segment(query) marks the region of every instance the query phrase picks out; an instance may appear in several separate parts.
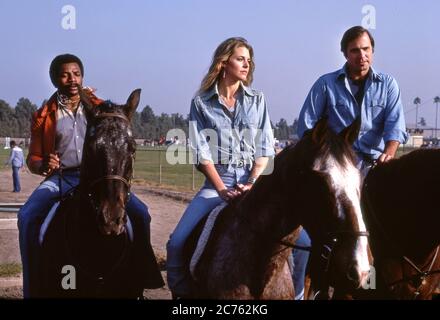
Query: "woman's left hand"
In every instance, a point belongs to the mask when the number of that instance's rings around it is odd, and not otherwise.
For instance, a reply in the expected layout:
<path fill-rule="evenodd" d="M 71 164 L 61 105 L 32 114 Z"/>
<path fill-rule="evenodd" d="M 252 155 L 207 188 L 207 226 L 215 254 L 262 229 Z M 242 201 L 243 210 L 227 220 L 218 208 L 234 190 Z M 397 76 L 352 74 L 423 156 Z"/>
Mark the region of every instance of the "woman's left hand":
<path fill-rule="evenodd" d="M 239 194 L 249 191 L 252 187 L 254 185 L 250 184 L 237 184 L 235 187 L 235 189 L 239 192 L 241 193 Z"/>

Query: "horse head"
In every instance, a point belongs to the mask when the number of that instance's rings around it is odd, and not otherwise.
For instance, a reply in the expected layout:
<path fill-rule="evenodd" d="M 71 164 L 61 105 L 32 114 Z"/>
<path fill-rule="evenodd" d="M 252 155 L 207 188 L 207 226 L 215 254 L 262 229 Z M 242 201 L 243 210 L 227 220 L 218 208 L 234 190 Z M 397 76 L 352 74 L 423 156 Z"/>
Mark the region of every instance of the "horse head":
<path fill-rule="evenodd" d="M 87 203 L 93 208 L 98 226 L 99 231 L 105 235 L 118 235 L 124 232 L 127 219 L 125 208 L 129 198 L 132 174 L 136 147 L 136 143 L 132 135 L 131 118 L 139 103 L 141 90 L 137 89 L 131 93 L 125 105 L 117 105 L 109 101 L 104 102 L 94 108 L 86 95 L 81 92 L 81 99 L 85 109 L 88 124 L 84 143 L 81 169 L 80 186 L 81 194 L 88 199 Z"/>
<path fill-rule="evenodd" d="M 358 120 L 338 134 L 334 133 L 329 127 L 326 119 L 321 119 L 312 130 L 309 130 L 295 146 L 286 151 L 285 161 L 289 163 L 285 172 L 286 188 L 293 183 L 296 187 L 290 189 L 296 200 L 294 204 L 290 203 L 290 209 L 293 204 L 298 212 L 299 222 L 308 232 L 312 241 L 312 262 L 320 261 L 318 269 L 314 272 L 312 267 L 312 282 L 318 277 L 318 285 L 325 287 L 359 287 L 367 280 L 369 272 L 369 258 L 367 232 L 362 216 L 360 204 L 360 197 L 361 177 L 360 172 L 356 167 L 356 158 L 352 150 L 352 145 L 358 134 L 360 121 Z M 322 269 L 326 270 L 322 277 Z"/>

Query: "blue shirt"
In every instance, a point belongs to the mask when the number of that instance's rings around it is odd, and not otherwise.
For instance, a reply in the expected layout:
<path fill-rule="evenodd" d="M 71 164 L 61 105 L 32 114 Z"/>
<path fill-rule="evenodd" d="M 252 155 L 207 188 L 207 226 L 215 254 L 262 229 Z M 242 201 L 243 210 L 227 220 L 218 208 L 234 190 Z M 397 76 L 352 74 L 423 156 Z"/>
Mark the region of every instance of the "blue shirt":
<path fill-rule="evenodd" d="M 20 168 L 24 166 L 24 159 L 23 152 L 21 148 L 17 146 L 15 146 L 11 151 L 9 161 L 8 159 L 7 164 L 11 164 L 13 167 L 17 167 Z"/>
<path fill-rule="evenodd" d="M 301 138 L 305 131 L 312 128 L 322 116 L 327 116 L 331 129 L 338 133 L 351 124 L 357 117 L 361 117 L 361 128 L 357 139 L 352 147 L 361 159 L 368 157 L 376 159 L 384 152 L 385 143 L 391 140 L 405 143 L 408 138 L 404 117 L 403 107 L 401 101 L 400 90 L 394 77 L 375 71 L 372 67 L 366 80 L 364 90 L 364 98 L 360 107 L 351 91 L 348 75 L 344 65 L 342 69 L 322 76 L 317 80 L 311 89 L 301 110 L 298 122 L 298 134 Z"/>
<path fill-rule="evenodd" d="M 198 164 L 203 161 L 209 161 L 215 164 L 226 164 L 230 167 L 241 162 L 251 166 L 255 158 L 272 156 L 275 154 L 273 133 L 265 100 L 263 93 L 247 87 L 241 83 L 236 101 L 235 108 L 232 112 L 220 101 L 217 84 L 213 88 L 196 96 L 192 99 L 189 119 L 190 123 L 190 145 L 194 159 L 194 163 Z"/>

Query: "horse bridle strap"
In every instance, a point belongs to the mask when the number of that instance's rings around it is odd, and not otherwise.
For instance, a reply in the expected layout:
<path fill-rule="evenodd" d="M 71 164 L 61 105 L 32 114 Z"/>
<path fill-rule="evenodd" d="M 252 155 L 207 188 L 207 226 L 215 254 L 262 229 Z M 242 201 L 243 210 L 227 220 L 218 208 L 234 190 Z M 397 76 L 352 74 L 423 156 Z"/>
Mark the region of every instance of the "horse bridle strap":
<path fill-rule="evenodd" d="M 416 289 L 414 293 L 414 299 L 420 294 L 420 290 L 425 283 L 424 279 L 432 275 L 440 273 L 440 270 L 432 270 L 439 253 L 440 245 L 436 247 L 435 252 L 432 259 L 427 271 L 423 271 L 413 262 L 409 258 L 405 256 L 402 257 L 404 261 L 408 263 L 412 268 L 416 270 L 416 274 L 412 276 L 405 276 L 401 279 L 392 283 L 388 284 L 389 287 L 392 287 L 400 283 L 404 282 L 408 282 L 415 279 L 420 281 L 420 285 Z"/>
<path fill-rule="evenodd" d="M 100 113 L 95 116 L 95 118 L 99 118 L 114 117 L 120 118 L 129 123 L 130 123 L 130 121 L 125 115 L 118 113 Z"/>
<path fill-rule="evenodd" d="M 337 239 L 338 235 L 343 234 L 351 235 L 356 237 L 360 237 L 364 236 L 368 237 L 370 232 L 366 231 L 357 231 L 359 232 L 353 231 L 349 231 L 347 230 L 345 231 L 329 232 L 328 235 L 333 238 L 337 238 L 335 240 Z M 292 249 L 297 249 L 311 252 L 313 247 L 309 246 L 304 246 L 296 245 L 287 241 L 281 240 L 280 239 L 279 243 L 284 246 L 294 248 Z"/>
<path fill-rule="evenodd" d="M 369 237 L 369 232 L 367 231 L 352 231 L 344 230 L 342 231 L 330 232 L 327 234 L 331 237 L 335 237 L 336 238 L 340 235 L 349 235 L 357 237 L 361 237 L 364 236 Z"/>
<path fill-rule="evenodd" d="M 127 188 L 130 188 L 130 183 L 128 180 L 121 176 L 117 175 L 108 175 L 98 178 L 91 182 L 89 188 L 92 189 L 94 185 L 95 185 L 101 181 L 106 180 L 118 180 L 122 182 L 126 185 Z"/>

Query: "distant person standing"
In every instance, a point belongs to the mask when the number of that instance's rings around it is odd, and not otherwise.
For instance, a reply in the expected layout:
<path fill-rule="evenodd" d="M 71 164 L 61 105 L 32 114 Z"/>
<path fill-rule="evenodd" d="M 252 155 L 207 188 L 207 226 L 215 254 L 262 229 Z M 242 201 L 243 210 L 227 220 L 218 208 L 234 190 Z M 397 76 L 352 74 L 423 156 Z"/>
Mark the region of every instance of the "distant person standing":
<path fill-rule="evenodd" d="M 13 188 L 13 192 L 19 193 L 21 190 L 19 175 L 19 171 L 24 165 L 24 160 L 23 151 L 20 147 L 16 145 L 16 143 L 13 139 L 10 143 L 11 150 L 9 159 L 6 164 L 12 166 Z"/>

